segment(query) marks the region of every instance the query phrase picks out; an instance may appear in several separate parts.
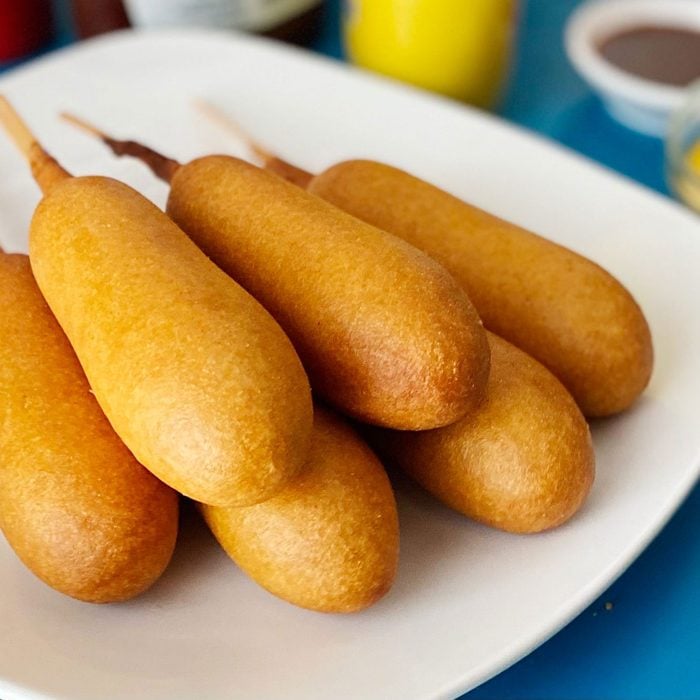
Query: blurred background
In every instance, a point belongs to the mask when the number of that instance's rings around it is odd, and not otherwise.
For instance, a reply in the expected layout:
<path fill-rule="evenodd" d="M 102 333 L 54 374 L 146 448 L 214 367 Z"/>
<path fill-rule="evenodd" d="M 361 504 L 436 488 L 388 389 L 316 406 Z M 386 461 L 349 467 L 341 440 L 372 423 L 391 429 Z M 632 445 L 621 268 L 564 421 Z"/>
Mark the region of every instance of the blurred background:
<path fill-rule="evenodd" d="M 0 72 L 52 51 L 104 32 L 131 26 L 146 30 L 175 25 L 239 29 L 294 43 L 334 59 L 346 61 L 495 114 L 556 141 L 665 196 L 673 196 L 693 208 L 700 200 L 700 90 L 694 85 L 700 74 L 700 0 L 344 0 L 11 0 L 0 0 Z M 700 696 L 700 577 L 700 487 L 696 490 L 647 551 L 609 590 L 558 635 L 511 668 L 464 698 L 503 700 L 697 700 Z M 508 152 L 497 154 L 507 167 Z"/>
<path fill-rule="evenodd" d="M 564 32 L 573 12 L 586 3 L 576 0 L 247 0 L 27 0 L 0 0 L 0 69 L 77 40 L 130 25 L 146 29 L 175 25 L 243 29 L 298 43 L 333 58 L 352 61 L 358 65 L 483 108 L 492 109 L 505 118 L 540 132 L 662 193 L 670 192 L 665 179 L 664 134 L 652 137 L 624 127 L 608 116 L 594 90 L 581 78 L 565 55 Z M 646 0 L 646 4 L 695 4 L 696 23 L 700 29 L 700 17 L 695 0 Z M 658 51 L 658 42 L 638 49 L 651 54 Z M 695 51 L 696 72 L 700 77 L 700 50 Z M 631 0 L 607 0 L 614 5 Z M 651 23 L 641 18 L 636 25 Z"/>

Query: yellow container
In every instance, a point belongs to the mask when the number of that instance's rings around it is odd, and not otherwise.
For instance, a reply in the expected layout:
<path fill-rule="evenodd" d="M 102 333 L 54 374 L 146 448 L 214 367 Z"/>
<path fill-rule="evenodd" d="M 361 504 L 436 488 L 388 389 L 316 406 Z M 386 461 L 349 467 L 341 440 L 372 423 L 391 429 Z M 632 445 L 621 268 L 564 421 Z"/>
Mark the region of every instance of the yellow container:
<path fill-rule="evenodd" d="M 517 0 L 346 0 L 344 34 L 347 56 L 358 65 L 481 107 L 493 107 L 500 95 L 507 73 L 514 30 Z"/>

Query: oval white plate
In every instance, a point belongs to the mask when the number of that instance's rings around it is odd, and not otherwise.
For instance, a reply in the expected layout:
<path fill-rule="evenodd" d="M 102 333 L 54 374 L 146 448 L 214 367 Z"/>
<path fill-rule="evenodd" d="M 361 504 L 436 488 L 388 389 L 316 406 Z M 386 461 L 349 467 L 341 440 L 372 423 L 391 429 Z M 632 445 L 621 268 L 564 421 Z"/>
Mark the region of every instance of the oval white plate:
<path fill-rule="evenodd" d="M 368 156 L 401 165 L 480 205 L 564 243 L 604 264 L 634 292 L 649 317 L 656 341 L 657 363 L 652 385 L 636 410 L 593 427 L 598 460 L 598 479 L 586 509 L 566 527 L 537 537 L 514 537 L 470 523 L 407 486 L 401 487 L 402 555 L 398 580 L 391 594 L 373 609 L 353 617 L 325 616 L 299 610 L 271 597 L 244 577 L 194 522 L 187 526 L 171 570 L 151 592 L 130 604 L 100 608 L 78 603 L 52 592 L 26 572 L 5 544 L 0 545 L 0 696 L 5 700 L 32 698 L 153 700 L 251 698 L 258 700 L 433 700 L 457 696 L 517 660 L 569 621 L 629 565 L 673 512 L 695 481 L 700 460 L 700 303 L 700 225 L 683 209 L 570 153 L 483 114 L 273 43 L 226 34 L 170 32 L 156 35 L 123 34 L 71 49 L 1 79 L 0 90 L 13 99 L 52 151 L 77 173 L 106 173 L 122 177 L 162 203 L 165 190 L 139 164 L 112 159 L 102 147 L 57 121 L 56 111 L 69 108 L 119 135 L 138 137 L 180 159 L 235 147 L 190 108 L 190 98 L 205 97 L 228 109 L 261 140 L 303 166 L 317 169 L 346 157 Z M 10 249 L 26 249 L 26 226 L 39 195 L 19 157 L 3 138 L 0 142 L 0 242 Z"/>

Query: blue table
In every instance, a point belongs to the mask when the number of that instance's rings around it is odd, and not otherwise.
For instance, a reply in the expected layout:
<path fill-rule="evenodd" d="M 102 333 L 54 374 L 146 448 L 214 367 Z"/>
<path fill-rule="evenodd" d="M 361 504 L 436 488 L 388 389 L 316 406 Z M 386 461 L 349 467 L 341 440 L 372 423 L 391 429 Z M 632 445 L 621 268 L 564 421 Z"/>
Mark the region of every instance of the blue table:
<path fill-rule="evenodd" d="M 700 700 L 700 485 L 653 543 L 617 582 L 566 628 L 519 663 L 467 695 L 464 700 Z M 530 0 L 523 8 L 518 49 L 512 85 L 500 112 L 504 117 L 554 139 L 654 189 L 667 194 L 663 173 L 663 147 L 660 141 L 635 134 L 609 119 L 596 99 L 567 63 L 562 46 L 562 31 L 567 16 L 581 0 Z M 340 36 L 340 0 L 331 0 L 322 33 L 312 48 L 326 55 L 342 59 Z M 57 46 L 71 41 L 65 26 L 65 7 Z"/>

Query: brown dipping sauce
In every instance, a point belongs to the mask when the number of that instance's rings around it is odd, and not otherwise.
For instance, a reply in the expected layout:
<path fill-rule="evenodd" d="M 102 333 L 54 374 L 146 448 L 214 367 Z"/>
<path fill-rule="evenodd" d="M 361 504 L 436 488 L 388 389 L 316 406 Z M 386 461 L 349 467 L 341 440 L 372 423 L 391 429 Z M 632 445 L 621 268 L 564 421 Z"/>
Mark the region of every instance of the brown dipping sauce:
<path fill-rule="evenodd" d="M 700 77 L 700 31 L 658 26 L 638 26 L 621 32 L 606 39 L 597 46 L 601 55 L 612 64 L 619 68 L 642 78 L 656 82 L 683 87 Z"/>

